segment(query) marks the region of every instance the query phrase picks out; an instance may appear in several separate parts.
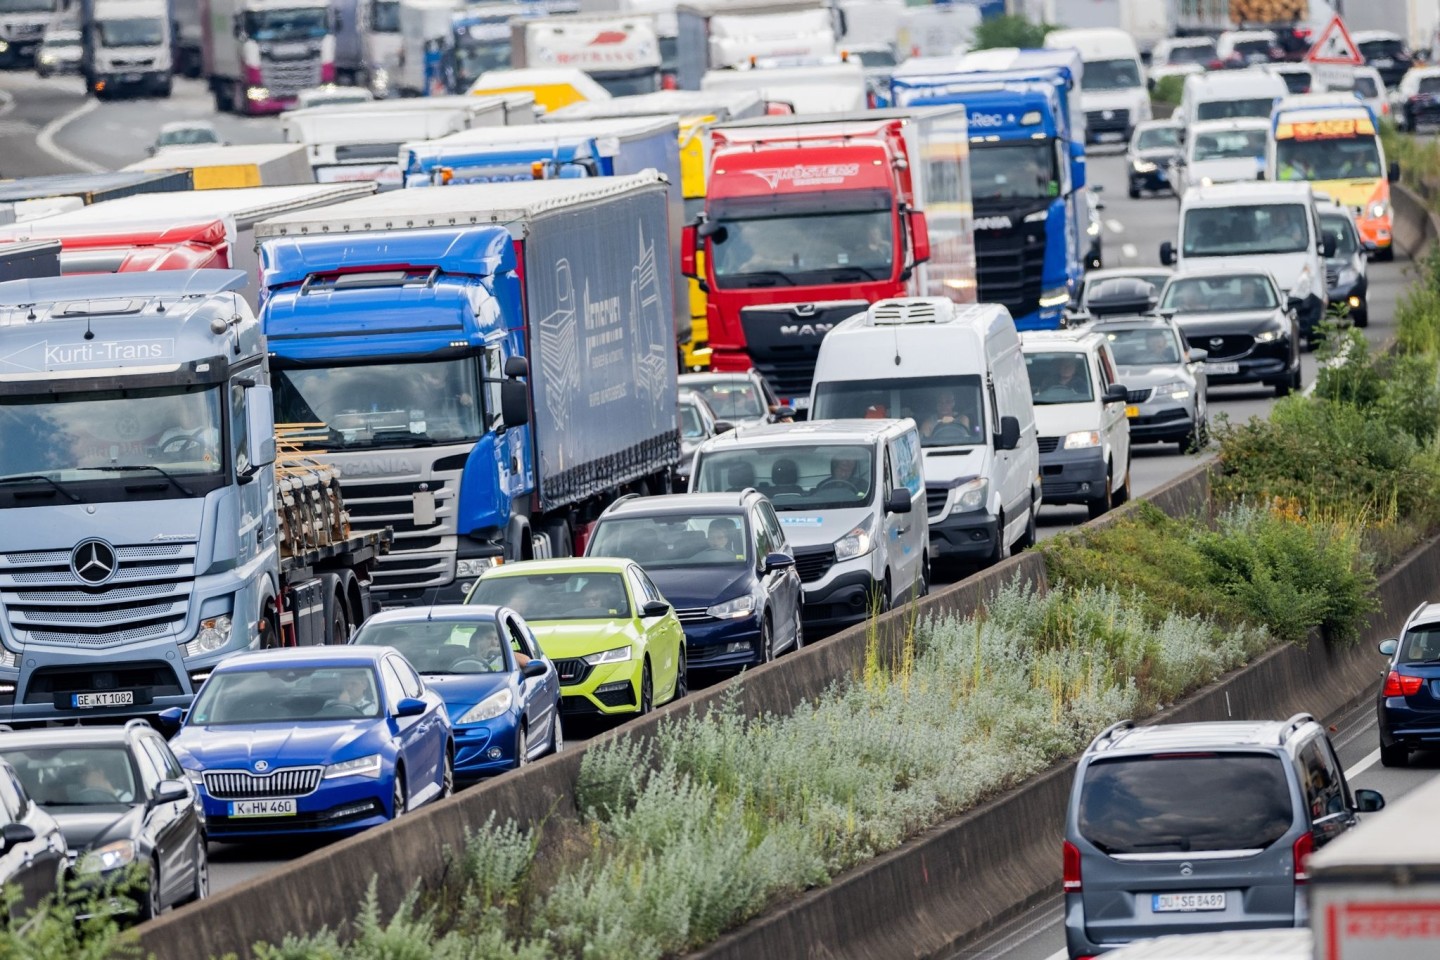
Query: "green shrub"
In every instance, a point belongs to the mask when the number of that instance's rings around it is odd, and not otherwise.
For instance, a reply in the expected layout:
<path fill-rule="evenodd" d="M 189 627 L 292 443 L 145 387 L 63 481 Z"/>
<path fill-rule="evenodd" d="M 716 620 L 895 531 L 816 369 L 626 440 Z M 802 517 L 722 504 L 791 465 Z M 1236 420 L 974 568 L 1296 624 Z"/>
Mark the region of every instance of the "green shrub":
<path fill-rule="evenodd" d="M 1035 23 L 1022 16 L 1006 14 L 983 21 L 975 28 L 973 50 L 1008 47 L 1037 48 L 1042 46 L 1046 34 L 1058 28 L 1053 24 Z"/>
<path fill-rule="evenodd" d="M 1153 102 L 1175 105 L 1180 103 L 1183 90 L 1184 76 L 1180 75 L 1167 75 L 1159 79 L 1151 90 L 1150 96 Z"/>

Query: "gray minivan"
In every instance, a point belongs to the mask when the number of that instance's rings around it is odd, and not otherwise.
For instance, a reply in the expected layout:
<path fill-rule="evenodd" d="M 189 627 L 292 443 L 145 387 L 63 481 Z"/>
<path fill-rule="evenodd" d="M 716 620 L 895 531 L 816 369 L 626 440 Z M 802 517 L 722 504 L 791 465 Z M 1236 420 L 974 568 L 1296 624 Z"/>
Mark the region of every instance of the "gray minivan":
<path fill-rule="evenodd" d="M 1357 813 L 1382 809 L 1385 801 L 1375 790 L 1351 791 L 1324 728 L 1306 713 L 1282 722 L 1229 721 L 1136 727 L 1128 720 L 1102 731 L 1080 759 L 1069 803 L 1063 851 L 1066 941 L 1071 959 L 1101 954 L 1132 941 L 1165 935 L 1306 925 L 1305 870 L 1309 853 L 1358 823 Z"/>

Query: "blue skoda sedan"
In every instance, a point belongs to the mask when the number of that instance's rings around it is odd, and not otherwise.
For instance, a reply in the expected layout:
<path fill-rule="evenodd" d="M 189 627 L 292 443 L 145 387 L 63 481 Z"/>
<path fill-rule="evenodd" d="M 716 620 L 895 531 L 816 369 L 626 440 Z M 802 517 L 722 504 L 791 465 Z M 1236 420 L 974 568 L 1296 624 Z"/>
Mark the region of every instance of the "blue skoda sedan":
<path fill-rule="evenodd" d="M 454 780 L 452 732 L 443 699 L 428 687 L 404 657 L 391 647 L 297 647 L 242 653 L 223 661 L 206 680 L 171 745 L 190 779 L 200 787 L 211 840 L 229 840 L 300 833 L 348 834 L 384 823 L 417 806 L 452 793 Z"/>
<path fill-rule="evenodd" d="M 387 646 L 397 649 L 421 672 L 426 684 L 444 700 L 454 731 L 456 777 L 461 780 L 472 780 L 521 766 L 536 758 L 564 748 L 559 711 L 561 692 L 557 669 L 541 651 L 528 625 L 516 612 L 505 607 L 479 604 L 434 606 L 388 611 L 373 615 L 352 638 L 352 644 Z"/>

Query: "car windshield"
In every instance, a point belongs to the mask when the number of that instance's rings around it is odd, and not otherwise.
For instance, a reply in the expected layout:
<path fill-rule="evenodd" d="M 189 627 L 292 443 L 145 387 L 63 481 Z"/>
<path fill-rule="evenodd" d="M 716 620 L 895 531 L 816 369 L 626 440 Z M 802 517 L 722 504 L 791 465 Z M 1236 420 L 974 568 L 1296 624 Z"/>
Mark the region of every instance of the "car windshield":
<path fill-rule="evenodd" d="M 1276 144 L 1276 166 L 1281 180 L 1302 180 L 1317 181 L 1343 179 L 1376 179 L 1382 176 L 1382 168 L 1377 137 L 1372 134 L 1349 137 L 1331 137 L 1312 139 L 1281 138 Z"/>
<path fill-rule="evenodd" d="M 350 642 L 358 645 L 389 646 L 399 650 L 419 673 L 426 674 L 484 674 L 502 672 L 507 668 L 497 624 L 492 618 L 482 621 L 472 619 L 429 619 L 420 621 L 365 623 Z"/>
<path fill-rule="evenodd" d="M 1158 327 L 1108 330 L 1106 336 L 1116 363 L 1123 366 L 1159 366 L 1178 364 L 1181 358 L 1180 348 L 1173 331 Z"/>
<path fill-rule="evenodd" d="M 1268 118 L 1275 103 L 1275 97 L 1263 97 L 1259 98 L 1242 98 L 1204 101 L 1197 104 L 1195 120 L 1209 120 L 1251 118 Z"/>
<path fill-rule="evenodd" d="M 694 488 L 698 492 L 739 492 L 753 487 L 768 495 L 777 511 L 809 511 L 863 506 L 870 501 L 874 478 L 874 456 L 871 447 L 857 444 L 830 444 L 819 443 L 716 450 L 703 454 Z"/>
<path fill-rule="evenodd" d="M 1402 57 L 1406 56 L 1403 42 L 1397 39 L 1376 39 L 1358 43 L 1357 45 L 1362 56 L 1368 61 L 1379 59 Z"/>
<path fill-rule="evenodd" d="M 133 475 L 134 469 L 154 465 L 175 476 L 216 475 L 224 468 L 220 387 L 194 387 L 56 394 L 7 398 L 0 408 L 0 478 L 39 475 L 63 482 Z"/>
<path fill-rule="evenodd" d="M 1252 204 L 1223 207 L 1197 207 L 1185 212 L 1182 233 L 1183 256 L 1239 256 L 1243 255 L 1292 253 L 1305 251 L 1310 245 L 1306 207 L 1298 204 Z"/>
<path fill-rule="evenodd" d="M 401 4 L 398 0 L 371 0 L 370 7 L 370 29 L 376 33 L 400 33 L 399 13 Z"/>
<path fill-rule="evenodd" d="M 187 725 L 205 726 L 210 725 L 325 722 L 344 721 L 378 717 L 380 713 L 374 669 L 368 666 L 298 666 L 216 671 L 204 685 L 187 718 Z"/>
<path fill-rule="evenodd" d="M 1191 161 L 1196 162 L 1225 159 L 1253 159 L 1265 156 L 1267 131 L 1262 129 L 1252 130 L 1196 131 L 1191 138 Z"/>
<path fill-rule="evenodd" d="M 157 18 L 132 18 L 115 20 L 100 20 L 95 23 L 95 28 L 99 35 L 102 47 L 148 47 L 161 45 L 165 38 L 165 22 Z"/>
<path fill-rule="evenodd" d="M 324 38 L 329 31 L 329 11 L 324 6 L 292 9 L 246 10 L 243 19 L 245 35 L 257 41 L 299 41 Z"/>
<path fill-rule="evenodd" d="M 1121 59 L 1084 61 L 1081 83 L 1082 89 L 1089 92 L 1119 90 L 1138 87 L 1142 85 L 1138 62 L 1132 59 L 1125 58 Z"/>
<path fill-rule="evenodd" d="M 622 576 L 618 573 L 600 572 L 575 572 L 481 577 L 466 602 L 504 606 L 514 610 L 532 624 L 550 621 L 623 619 L 631 616 L 631 609 Z"/>
<path fill-rule="evenodd" d="M 279 370 L 273 373 L 276 420 L 283 424 L 310 425 L 293 436 L 296 440 L 351 449 L 472 441 L 483 433 L 475 362 L 472 358 L 446 361 L 372 364 Z"/>
<path fill-rule="evenodd" d="M 890 280 L 894 267 L 894 217 L 889 208 L 848 211 L 820 211 L 794 214 L 742 215 L 740 206 L 722 206 L 714 222 L 721 229 L 710 237 L 712 266 L 717 283 L 723 289 L 793 286 L 828 283 Z"/>
<path fill-rule="evenodd" d="M 1177 146 L 1179 141 L 1179 127 L 1166 125 L 1142 129 L 1137 134 L 1135 148 L 1140 150 L 1170 148 Z"/>
<path fill-rule="evenodd" d="M 1031 387 L 1032 399 L 1035 405 L 1055 405 L 1091 401 L 1094 396 L 1086 354 L 1070 351 L 1046 351 L 1025 354 L 1025 361 Z"/>
<path fill-rule="evenodd" d="M 1213 41 L 1205 44 L 1186 45 L 1173 47 L 1168 54 L 1168 61 L 1172 64 L 1207 64 L 1216 58 L 1216 47 Z"/>
<path fill-rule="evenodd" d="M 838 419 L 876 417 L 910 417 L 919 425 L 922 447 L 971 446 L 984 444 L 987 440 L 982 398 L 982 386 L 978 375 L 906 378 L 826 381 L 817 385 L 812 417 L 816 419 Z"/>
<path fill-rule="evenodd" d="M 1243 39 L 1233 43 L 1233 51 L 1245 57 L 1263 57 L 1268 58 L 1273 43 L 1268 39 Z"/>
<path fill-rule="evenodd" d="M 1335 245 L 1335 257 L 1346 258 L 1355 255 L 1358 251 L 1358 240 L 1353 223 L 1348 214 L 1338 213 L 1334 214 L 1323 213 L 1319 216 L 1323 236 L 1333 238 Z"/>
<path fill-rule="evenodd" d="M 681 386 L 700 394 L 718 418 L 730 421 L 763 418 L 768 413 L 764 399 L 756 385 L 747 379 L 712 379 L 714 380 L 681 381 Z"/>
<path fill-rule="evenodd" d="M 1055 163 L 1055 151 L 1049 140 L 1023 141 L 974 143 L 970 152 L 972 193 L 975 203 L 981 205 L 988 201 L 1037 200 L 1054 198 L 1059 195 L 1060 182 Z"/>
<path fill-rule="evenodd" d="M 1213 754 L 1104 760 L 1091 763 L 1086 771 L 1079 804 L 1078 832 L 1106 854 L 1190 853 L 1265 849 L 1285 835 L 1293 822 L 1294 814 L 1282 761 L 1273 755 Z"/>
<path fill-rule="evenodd" d="M 11 764 L 30 798 L 43 807 L 101 806 L 134 803 L 137 797 L 135 769 L 127 747 L 121 744 L 87 746 L 41 746 L 5 749 L 0 755 Z"/>
<path fill-rule="evenodd" d="M 1167 287 L 1162 297 L 1159 310 L 1187 314 L 1196 313 L 1251 311 L 1275 309 L 1278 305 L 1277 294 L 1271 282 L 1266 276 L 1255 274 L 1232 276 L 1211 276 L 1174 279 Z"/>
<path fill-rule="evenodd" d="M 744 517 L 738 514 L 688 514 L 652 517 L 602 519 L 596 526 L 587 555 L 626 558 L 638 563 L 647 570 L 715 566 L 740 566 L 747 562 L 747 538 Z"/>
<path fill-rule="evenodd" d="M 183 127 L 176 129 L 162 131 L 157 139 L 158 144 L 162 146 L 218 143 L 218 137 L 213 129 L 206 127 Z"/>

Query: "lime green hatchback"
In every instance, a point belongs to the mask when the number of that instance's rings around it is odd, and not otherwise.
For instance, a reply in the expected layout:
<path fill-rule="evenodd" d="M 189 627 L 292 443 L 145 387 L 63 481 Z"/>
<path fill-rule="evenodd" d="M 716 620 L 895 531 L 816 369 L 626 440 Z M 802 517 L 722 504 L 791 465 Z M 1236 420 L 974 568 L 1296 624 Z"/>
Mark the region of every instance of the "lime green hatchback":
<path fill-rule="evenodd" d="M 688 690 L 684 634 L 676 613 L 640 567 L 627 559 L 597 557 L 542 560 L 509 563 L 487 570 L 475 584 L 465 602 L 505 606 L 517 611 L 532 629 L 545 655 L 552 660 L 559 674 L 564 714 L 618 715 L 647 713 L 655 706 L 683 697 Z"/>

